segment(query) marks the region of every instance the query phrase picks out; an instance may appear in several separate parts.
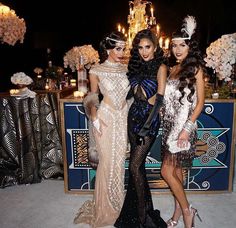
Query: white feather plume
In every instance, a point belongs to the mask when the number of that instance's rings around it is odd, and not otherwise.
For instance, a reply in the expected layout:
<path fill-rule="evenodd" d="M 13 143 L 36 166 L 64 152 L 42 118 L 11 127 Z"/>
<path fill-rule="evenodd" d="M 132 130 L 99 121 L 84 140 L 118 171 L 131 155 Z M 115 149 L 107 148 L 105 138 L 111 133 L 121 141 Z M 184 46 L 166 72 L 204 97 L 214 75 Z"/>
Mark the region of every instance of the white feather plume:
<path fill-rule="evenodd" d="M 185 17 L 183 21 L 184 23 L 181 30 L 183 33 L 183 31 L 187 33 L 189 37 L 187 38 L 191 39 L 192 36 L 195 31 L 197 24 L 194 16 L 191 16 L 187 15 L 189 16 Z"/>

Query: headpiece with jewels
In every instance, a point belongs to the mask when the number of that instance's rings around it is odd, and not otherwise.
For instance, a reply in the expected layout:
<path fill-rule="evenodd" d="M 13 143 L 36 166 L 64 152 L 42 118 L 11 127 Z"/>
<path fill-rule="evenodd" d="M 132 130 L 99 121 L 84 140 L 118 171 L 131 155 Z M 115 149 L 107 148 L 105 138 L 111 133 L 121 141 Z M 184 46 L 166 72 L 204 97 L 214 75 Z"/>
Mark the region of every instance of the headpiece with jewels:
<path fill-rule="evenodd" d="M 106 40 L 110 40 L 115 42 L 121 45 L 126 45 L 126 42 L 122 40 L 118 40 L 113 38 L 107 37 L 106 36 Z"/>

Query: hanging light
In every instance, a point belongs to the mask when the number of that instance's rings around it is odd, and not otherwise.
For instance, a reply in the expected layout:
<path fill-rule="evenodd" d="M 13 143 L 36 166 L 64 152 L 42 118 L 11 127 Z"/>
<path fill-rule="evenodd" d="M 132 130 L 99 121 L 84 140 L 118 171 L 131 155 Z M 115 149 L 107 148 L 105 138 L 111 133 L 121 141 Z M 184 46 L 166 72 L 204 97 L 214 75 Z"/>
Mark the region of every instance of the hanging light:
<path fill-rule="evenodd" d="M 0 4 L 0 40 L 2 43 L 6 43 L 13 46 L 15 45 L 18 40 L 22 44 L 24 40 L 24 36 L 26 31 L 26 27 L 24 19 L 18 17 L 15 13 L 15 11 L 6 6 L 1 3 Z"/>

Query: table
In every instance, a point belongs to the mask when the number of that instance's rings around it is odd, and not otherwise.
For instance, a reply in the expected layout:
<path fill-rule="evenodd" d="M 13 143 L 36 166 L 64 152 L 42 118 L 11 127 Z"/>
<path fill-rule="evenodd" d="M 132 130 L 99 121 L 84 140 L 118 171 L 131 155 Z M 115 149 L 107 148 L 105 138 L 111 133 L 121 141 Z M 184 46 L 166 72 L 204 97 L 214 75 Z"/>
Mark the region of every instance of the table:
<path fill-rule="evenodd" d="M 37 93 L 36 98 L 21 98 L 13 97 L 6 93 L 0 95 L 0 122 L 1 126 L 0 131 L 0 188 L 18 184 L 24 184 L 39 183 L 42 179 L 63 177 L 63 162 L 60 125 L 60 116 L 58 110 L 59 98 L 66 96 L 70 93 L 72 93 L 74 89 L 68 89 L 61 91 L 36 91 Z"/>

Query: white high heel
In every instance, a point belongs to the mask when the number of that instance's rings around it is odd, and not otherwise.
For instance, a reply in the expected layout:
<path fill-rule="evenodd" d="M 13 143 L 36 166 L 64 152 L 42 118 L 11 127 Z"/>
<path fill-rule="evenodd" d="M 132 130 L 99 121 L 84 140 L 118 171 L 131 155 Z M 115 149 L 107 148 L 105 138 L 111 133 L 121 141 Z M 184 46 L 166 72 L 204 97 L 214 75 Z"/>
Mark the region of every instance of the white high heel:
<path fill-rule="evenodd" d="M 177 226 L 178 225 L 178 221 L 173 220 L 173 218 L 171 218 L 166 222 L 167 224 L 167 228 L 172 228 Z"/>
<path fill-rule="evenodd" d="M 177 203 L 176 202 L 175 210 L 173 215 L 172 218 L 171 218 L 166 222 L 167 226 L 167 228 L 172 228 L 177 226 L 178 224 L 178 222 L 180 218 L 182 215 L 182 211 L 179 204 Z M 175 217 L 175 221 L 174 219 Z"/>
<path fill-rule="evenodd" d="M 195 217 L 196 215 L 201 222 L 202 222 L 202 220 L 199 214 L 197 209 L 193 208 L 191 204 L 188 209 L 184 209 L 189 211 L 188 212 L 190 213 L 190 216 L 192 216 L 192 221 L 191 228 L 194 228 L 195 226 Z"/>

